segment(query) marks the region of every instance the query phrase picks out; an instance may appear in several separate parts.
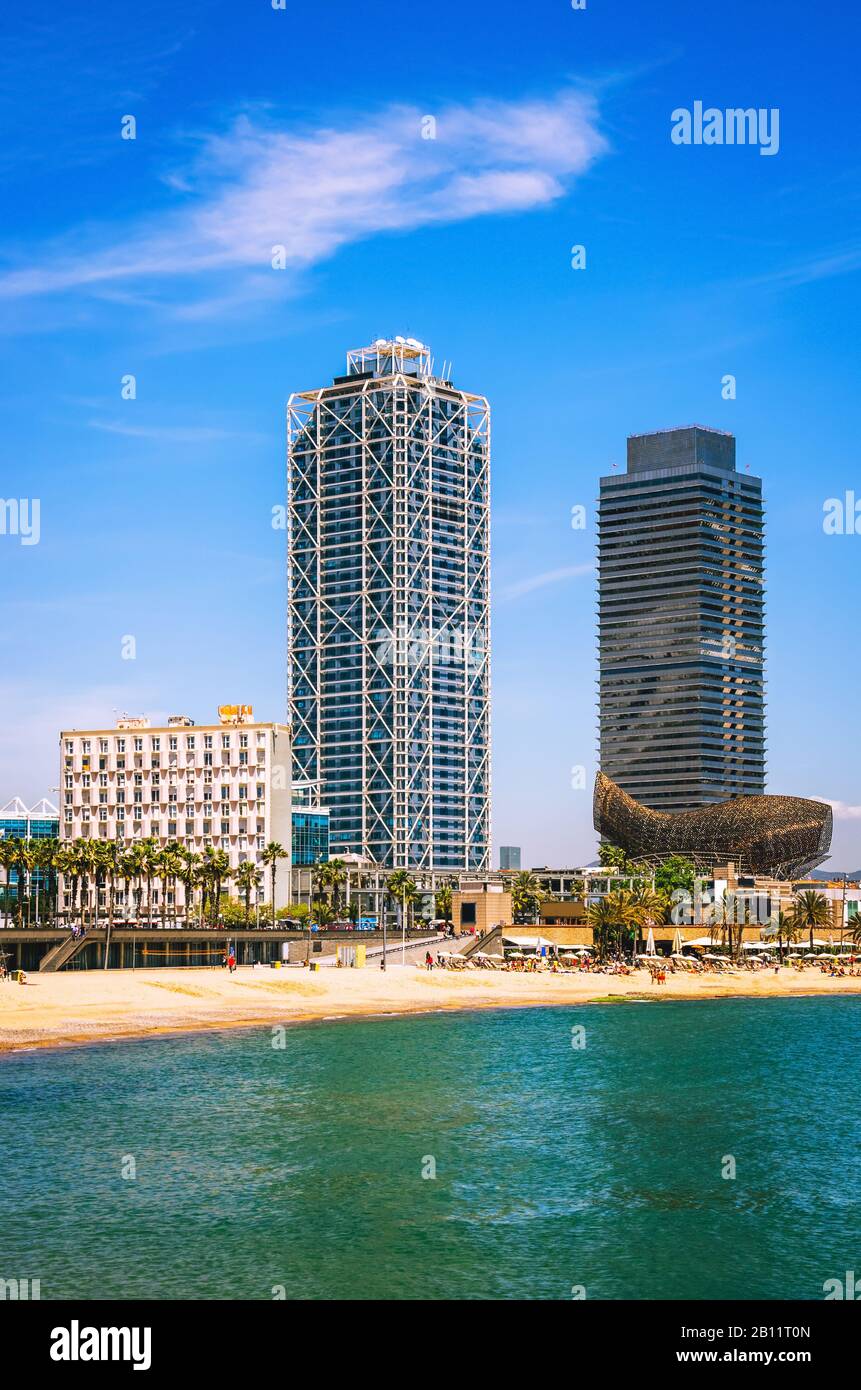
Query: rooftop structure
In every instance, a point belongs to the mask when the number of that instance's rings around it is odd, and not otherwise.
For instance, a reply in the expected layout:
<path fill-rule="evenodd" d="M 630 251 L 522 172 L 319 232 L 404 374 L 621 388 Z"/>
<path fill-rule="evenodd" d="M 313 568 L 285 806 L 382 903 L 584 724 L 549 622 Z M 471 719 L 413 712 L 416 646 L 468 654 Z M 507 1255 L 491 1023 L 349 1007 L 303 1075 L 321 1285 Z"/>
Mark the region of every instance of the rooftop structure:
<path fill-rule="evenodd" d="M 594 825 L 599 834 L 623 849 L 629 858 L 657 863 L 673 854 L 690 858 L 701 870 L 731 862 L 738 865 L 740 873 L 768 876 L 782 880 L 802 877 L 828 856 L 832 832 L 832 810 L 826 803 L 789 796 L 745 796 L 677 814 L 656 811 L 640 804 L 602 772 L 597 773 L 594 792 Z"/>

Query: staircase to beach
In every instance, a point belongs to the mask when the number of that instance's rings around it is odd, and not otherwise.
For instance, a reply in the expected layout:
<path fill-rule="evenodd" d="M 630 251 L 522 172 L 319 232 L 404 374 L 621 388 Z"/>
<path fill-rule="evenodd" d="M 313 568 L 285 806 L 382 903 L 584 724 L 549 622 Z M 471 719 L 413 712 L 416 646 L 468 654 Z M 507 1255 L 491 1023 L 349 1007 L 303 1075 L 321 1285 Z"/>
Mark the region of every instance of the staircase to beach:
<path fill-rule="evenodd" d="M 88 942 L 88 937 L 83 934 L 76 937 L 70 933 L 68 937 L 64 938 L 61 942 L 51 948 L 41 959 L 39 963 L 39 972 L 51 973 L 56 971 L 73 959 Z"/>

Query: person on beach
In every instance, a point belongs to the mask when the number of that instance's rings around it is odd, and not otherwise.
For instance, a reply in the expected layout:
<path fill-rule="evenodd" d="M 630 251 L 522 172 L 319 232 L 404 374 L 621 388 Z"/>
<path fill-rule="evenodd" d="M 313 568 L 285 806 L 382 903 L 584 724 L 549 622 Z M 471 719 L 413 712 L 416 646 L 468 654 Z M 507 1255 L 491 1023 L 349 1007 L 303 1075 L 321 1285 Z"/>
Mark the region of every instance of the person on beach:
<path fill-rule="evenodd" d="M 429 971 L 433 969 L 433 958 L 431 952 L 428 950 L 425 957 L 426 969 Z"/>
<path fill-rule="evenodd" d="M 236 958 L 234 952 L 231 950 L 228 960 L 228 967 L 229 973 L 235 973 L 236 967 Z"/>

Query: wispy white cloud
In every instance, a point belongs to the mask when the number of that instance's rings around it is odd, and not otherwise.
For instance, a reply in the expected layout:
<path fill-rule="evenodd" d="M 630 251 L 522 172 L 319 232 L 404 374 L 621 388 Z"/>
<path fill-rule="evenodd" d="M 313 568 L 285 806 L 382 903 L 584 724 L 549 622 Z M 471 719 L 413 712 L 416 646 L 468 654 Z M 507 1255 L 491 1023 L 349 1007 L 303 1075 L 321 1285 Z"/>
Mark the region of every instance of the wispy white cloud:
<path fill-rule="evenodd" d="M 297 130 L 280 127 L 261 117 L 244 114 L 224 133 L 204 134 L 190 167 L 165 174 L 173 195 L 169 210 L 127 226 L 98 227 L 66 234 L 61 245 L 46 245 L 0 275 L 0 297 L 17 298 L 80 291 L 109 297 L 130 290 L 189 300 L 188 285 L 169 293 L 171 282 L 226 271 L 239 272 L 227 291 L 205 289 L 199 313 L 218 312 L 225 294 L 243 300 L 261 296 L 280 273 L 272 268 L 273 247 L 283 246 L 285 267 L 294 275 L 332 256 L 340 248 L 377 234 L 543 207 L 560 198 L 609 146 L 599 129 L 595 99 L 568 89 L 545 101 L 483 102 L 438 111 L 435 139 L 422 139 L 422 111 L 400 105 L 338 129 Z"/>
<path fill-rule="evenodd" d="M 572 566 L 562 567 L 518 580 L 502 588 L 499 597 L 504 600 L 509 600 L 561 582 L 593 572 L 594 567 L 591 563 Z"/>
<path fill-rule="evenodd" d="M 861 268 L 861 246 L 856 245 L 843 250 L 817 255 L 805 260 L 752 277 L 736 283 L 748 287 L 767 287 L 794 288 L 818 281 L 855 273 Z"/>
<path fill-rule="evenodd" d="M 811 799 L 827 803 L 832 809 L 835 820 L 861 820 L 861 805 L 854 805 L 825 797 L 817 796 Z"/>
<path fill-rule="evenodd" d="M 224 440 L 241 438 L 246 441 L 260 442 L 267 440 L 265 435 L 239 431 L 234 431 L 208 427 L 187 426 L 183 427 L 135 426 L 105 421 L 91 420 L 89 424 L 90 428 L 117 435 L 163 443 L 196 444 L 207 444 Z"/>

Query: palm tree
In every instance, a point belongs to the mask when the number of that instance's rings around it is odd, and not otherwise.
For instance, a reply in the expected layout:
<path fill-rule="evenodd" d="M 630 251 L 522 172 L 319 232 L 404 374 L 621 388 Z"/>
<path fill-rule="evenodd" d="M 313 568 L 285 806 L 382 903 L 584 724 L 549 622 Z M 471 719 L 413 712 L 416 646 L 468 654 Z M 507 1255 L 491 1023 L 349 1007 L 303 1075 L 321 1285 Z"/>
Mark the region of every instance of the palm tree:
<path fill-rule="evenodd" d="M 28 875 L 31 871 L 35 861 L 29 840 L 22 840 L 18 836 L 7 842 L 11 848 L 11 859 L 15 872 L 15 917 L 17 917 L 19 927 L 25 927 L 24 917 L 29 905 L 28 900 Z"/>
<path fill-rule="evenodd" d="M 812 953 L 814 942 L 814 928 L 828 926 L 832 921 L 831 907 L 827 898 L 814 890 L 806 890 L 796 894 L 792 911 L 792 918 L 799 929 L 809 929 L 809 948 Z"/>
<path fill-rule="evenodd" d="M 109 862 L 110 850 L 107 841 L 98 840 L 90 840 L 89 858 L 93 880 L 94 892 L 95 925 L 98 926 L 98 921 L 100 901 L 100 887 L 106 882 L 109 872 Z M 104 960 L 107 962 L 107 952 Z"/>
<path fill-rule="evenodd" d="M 346 877 L 346 866 L 341 859 L 330 859 L 323 867 L 324 873 L 324 881 L 331 893 L 331 904 L 336 918 L 339 910 L 341 887 Z"/>
<path fill-rule="evenodd" d="M 200 855 L 185 847 L 181 847 L 177 852 L 181 863 L 179 874 L 184 886 L 185 926 L 190 925 L 190 918 L 194 908 L 194 895 L 195 887 L 201 883 L 201 867 L 202 863 Z"/>
<path fill-rule="evenodd" d="M 145 854 L 142 841 L 132 844 L 124 856 L 124 878 L 129 873 L 134 883 L 133 894 L 135 921 L 136 925 L 140 924 L 143 889 L 143 881 L 145 870 Z"/>
<path fill-rule="evenodd" d="M 278 860 L 287 857 L 287 852 L 279 842 L 270 841 L 260 855 L 261 862 L 270 869 L 270 894 L 274 926 L 276 877 L 276 873 Z"/>
<path fill-rule="evenodd" d="M 244 898 L 245 923 L 247 928 L 250 914 L 250 898 L 252 889 L 259 890 L 262 874 L 256 865 L 247 859 L 239 865 L 233 876 L 237 888 L 242 894 Z"/>
<path fill-rule="evenodd" d="M 777 930 L 777 934 L 780 960 L 783 961 L 783 946 L 785 940 L 788 946 L 795 942 L 800 934 L 801 929 L 791 914 L 788 914 L 779 908 L 775 923 Z"/>
<path fill-rule="evenodd" d="M 435 910 L 438 917 L 442 917 L 449 926 L 452 918 L 452 887 L 447 884 L 438 888 L 435 897 Z"/>
<path fill-rule="evenodd" d="M 16 848 L 15 861 L 17 877 L 17 911 L 19 926 L 23 927 L 25 923 L 24 918 L 26 912 L 29 921 L 29 891 L 30 875 L 35 865 L 35 855 L 29 840 L 18 839 L 14 842 Z"/>
<path fill-rule="evenodd" d="M 58 881 L 57 866 L 58 856 L 62 847 L 60 841 L 54 837 L 37 842 L 37 854 L 39 862 L 39 867 L 43 877 L 47 904 L 47 919 L 49 924 L 55 919 L 58 905 Z"/>
<path fill-rule="evenodd" d="M 629 894 L 630 901 L 636 910 L 634 930 L 633 955 L 636 955 L 640 927 L 661 925 L 666 922 L 668 909 L 670 905 L 668 896 L 664 891 L 654 889 L 648 882 L 639 882 Z"/>
<path fill-rule="evenodd" d="M 148 926 L 152 927 L 152 891 L 153 879 L 159 876 L 161 851 L 158 841 L 153 838 L 148 838 L 142 841 L 141 847 L 143 862 L 143 873 L 146 880 L 147 890 Z"/>
<path fill-rule="evenodd" d="M 158 871 L 162 886 L 161 915 L 162 927 L 166 926 L 166 920 L 169 891 L 173 894 L 174 904 L 173 918 L 175 923 L 176 915 L 176 880 L 183 873 L 184 861 L 179 847 L 174 841 L 165 846 L 158 856 Z"/>
<path fill-rule="evenodd" d="M 118 860 L 118 849 L 116 841 L 100 841 L 93 844 L 96 862 L 96 899 L 98 904 L 99 878 L 105 878 L 108 883 L 108 921 L 104 952 L 104 970 L 108 968 L 110 943 L 114 917 L 115 897 L 115 884 Z"/>
<path fill-rule="evenodd" d="M 68 884 L 70 891 L 71 912 L 74 916 L 74 905 L 77 892 L 77 879 L 78 871 L 76 850 L 69 844 L 62 844 L 56 852 L 54 861 L 56 874 L 63 879 L 64 893 Z M 57 894 L 59 902 L 59 884 L 58 882 Z"/>
<path fill-rule="evenodd" d="M 9 910 L 9 903 L 11 892 L 11 872 L 15 859 L 14 839 L 5 837 L 0 840 L 0 865 L 5 871 L 4 900 L 3 906 L 4 920 L 4 926 L 8 926 Z"/>
<path fill-rule="evenodd" d="M 589 907 L 587 917 L 593 931 L 593 938 L 598 946 L 599 959 L 603 960 L 606 953 L 606 947 L 618 932 L 618 921 L 616 912 L 613 904 L 608 896 L 604 896 Z"/>
<path fill-rule="evenodd" d="M 418 896 L 418 889 L 416 883 L 405 869 L 398 869 L 390 875 L 387 885 L 388 893 L 399 906 L 402 916 L 402 927 L 406 930 L 408 909 L 415 901 Z"/>
<path fill-rule="evenodd" d="M 329 903 L 324 897 L 320 896 L 312 902 L 312 911 L 308 913 L 307 921 L 308 929 L 308 937 L 306 955 L 306 964 L 310 964 L 313 926 L 316 922 L 317 927 L 323 927 L 329 924 L 333 918 L 333 911 Z"/>
<path fill-rule="evenodd" d="M 231 878 L 229 857 L 225 851 L 207 847 L 204 853 L 203 869 L 206 885 L 208 889 L 210 915 L 214 918 L 212 925 L 217 926 L 220 907 L 220 901 L 223 883 Z"/>
<path fill-rule="evenodd" d="M 632 938 L 632 959 L 636 952 L 636 946 L 640 928 L 647 918 L 647 912 L 658 912 L 658 907 L 653 904 L 647 906 L 651 901 L 644 896 L 639 898 L 631 889 L 619 889 L 607 895 L 616 917 L 620 946 L 629 932 Z"/>
<path fill-rule="evenodd" d="M 541 901 L 545 895 L 538 879 L 529 871 L 520 871 L 514 878 L 511 888 L 512 907 L 515 920 L 533 922 L 539 910 Z"/>
<path fill-rule="evenodd" d="M 82 867 L 87 877 L 87 900 L 89 908 L 90 885 L 92 884 L 93 896 L 93 903 L 90 912 L 90 925 L 98 927 L 99 911 L 99 887 L 101 871 L 101 864 L 98 843 L 91 838 L 85 837 L 81 842 L 79 851 Z"/>

